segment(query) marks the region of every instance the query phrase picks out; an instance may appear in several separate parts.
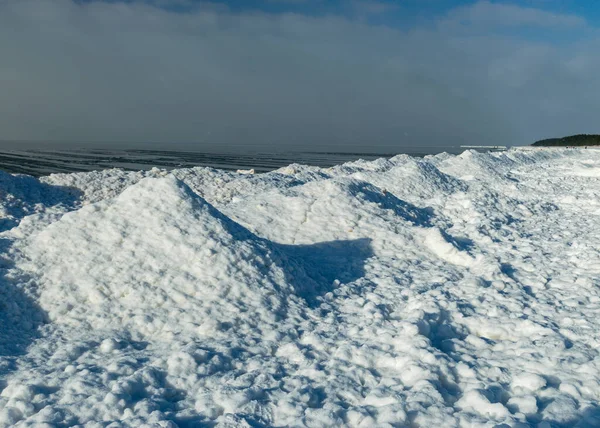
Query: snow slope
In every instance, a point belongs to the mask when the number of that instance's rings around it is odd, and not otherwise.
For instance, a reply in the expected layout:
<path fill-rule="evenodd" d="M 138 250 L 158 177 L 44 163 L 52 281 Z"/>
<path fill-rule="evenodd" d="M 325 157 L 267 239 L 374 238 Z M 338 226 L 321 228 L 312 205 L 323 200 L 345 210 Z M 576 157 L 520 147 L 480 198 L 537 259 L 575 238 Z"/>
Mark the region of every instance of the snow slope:
<path fill-rule="evenodd" d="M 600 427 L 600 173 L 600 150 L 543 149 L 484 154 L 471 151 L 455 156 L 445 154 L 418 159 L 402 155 L 370 162 L 360 161 L 325 169 L 294 164 L 266 174 L 248 175 L 205 168 L 136 172 L 117 170 L 53 175 L 39 179 L 0 173 L 0 426 L 154 426 L 173 427 L 356 426 L 467 427 L 492 426 Z"/>

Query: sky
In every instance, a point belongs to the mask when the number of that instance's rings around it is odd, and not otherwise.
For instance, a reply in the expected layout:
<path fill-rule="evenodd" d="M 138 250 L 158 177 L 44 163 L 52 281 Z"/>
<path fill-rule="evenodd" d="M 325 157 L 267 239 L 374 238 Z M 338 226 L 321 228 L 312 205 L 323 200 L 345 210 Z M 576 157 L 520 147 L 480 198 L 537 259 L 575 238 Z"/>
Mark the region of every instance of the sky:
<path fill-rule="evenodd" d="M 165 148 L 184 147 L 201 150 L 299 150 L 399 152 L 406 146 L 523 145 L 543 138 L 582 133 L 600 133 L 600 30 L 600 2 L 565 0 L 481 1 L 443 0 L 260 0 L 256 1 L 132 0 L 0 0 L 0 141 L 68 142 L 98 146 L 104 144 L 152 144 Z"/>

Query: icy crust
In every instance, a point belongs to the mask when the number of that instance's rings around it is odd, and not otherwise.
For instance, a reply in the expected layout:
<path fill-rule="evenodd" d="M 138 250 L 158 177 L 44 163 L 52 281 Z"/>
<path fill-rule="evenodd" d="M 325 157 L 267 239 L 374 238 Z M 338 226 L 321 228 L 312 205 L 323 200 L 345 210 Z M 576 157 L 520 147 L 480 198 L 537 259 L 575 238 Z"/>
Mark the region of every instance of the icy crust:
<path fill-rule="evenodd" d="M 294 164 L 266 174 L 244 175 L 207 168 L 139 172 L 111 171 L 54 175 L 37 180 L 26 176 L 0 176 L 6 222 L 0 238 L 0 426 L 317 426 L 470 426 L 600 427 L 600 227 L 600 151 L 544 149 L 488 154 L 466 152 L 458 156 L 445 154 L 416 159 L 403 155 L 371 162 L 359 161 L 325 169 Z"/>

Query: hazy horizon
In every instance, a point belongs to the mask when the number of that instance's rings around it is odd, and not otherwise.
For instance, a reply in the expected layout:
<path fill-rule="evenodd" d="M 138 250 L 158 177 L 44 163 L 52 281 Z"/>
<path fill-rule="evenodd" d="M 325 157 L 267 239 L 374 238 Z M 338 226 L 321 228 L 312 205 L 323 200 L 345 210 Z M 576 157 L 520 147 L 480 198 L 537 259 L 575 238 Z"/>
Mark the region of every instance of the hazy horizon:
<path fill-rule="evenodd" d="M 0 149 L 15 145 L 134 147 L 205 151 L 364 151 L 378 153 L 399 153 L 415 147 L 448 147 L 462 145 L 525 145 L 544 138 L 598 132 L 597 113 L 600 109 L 599 34 L 600 5 L 563 1 L 484 1 L 438 0 L 431 2 L 287 0 L 239 1 L 149 0 L 125 1 L 73 0 L 0 0 Z"/>
<path fill-rule="evenodd" d="M 294 145 L 260 143 L 244 144 L 207 142 L 133 141 L 50 141 L 0 140 L 0 150 L 105 150 L 109 151 L 130 150 L 147 150 L 152 151 L 163 150 L 170 151 L 193 152 L 243 154 L 264 153 L 346 153 L 390 155 L 401 154 L 432 154 L 453 148 L 460 148 L 462 145 L 425 144 L 413 144 L 407 143 L 400 145 L 385 147 L 372 146 L 367 142 L 363 143 L 347 144 L 342 143 L 319 146 L 298 144 Z"/>

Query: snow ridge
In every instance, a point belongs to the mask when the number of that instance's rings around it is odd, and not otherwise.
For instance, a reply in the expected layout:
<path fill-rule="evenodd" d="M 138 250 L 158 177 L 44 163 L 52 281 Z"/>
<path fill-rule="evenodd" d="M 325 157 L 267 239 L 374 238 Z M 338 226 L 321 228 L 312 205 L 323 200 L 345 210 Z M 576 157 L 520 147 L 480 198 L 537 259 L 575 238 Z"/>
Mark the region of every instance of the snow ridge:
<path fill-rule="evenodd" d="M 224 325 L 239 330 L 242 323 L 269 330 L 285 313 L 285 305 L 290 290 L 280 269 L 274 265 L 270 251 L 262 241 L 218 211 L 174 177 L 146 178 L 126 189 L 117 197 L 67 214 L 35 236 L 29 244 L 30 270 L 39 276 L 40 300 L 53 302 L 55 306 L 46 308 L 53 321 L 75 325 L 86 322 L 95 328 L 125 327 L 138 341 L 150 336 L 157 338 L 185 333 L 213 331 L 215 326 Z"/>
<path fill-rule="evenodd" d="M 359 161 L 324 169 L 294 164 L 266 174 L 248 175 L 206 168 L 137 172 L 111 170 L 36 178 L 0 173 L 0 426 L 222 426 L 424 426 L 517 426 L 600 426 L 600 228 L 600 151 L 541 149 L 486 153 L 444 154 L 418 159 L 403 155 L 371 162 Z"/>

